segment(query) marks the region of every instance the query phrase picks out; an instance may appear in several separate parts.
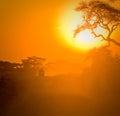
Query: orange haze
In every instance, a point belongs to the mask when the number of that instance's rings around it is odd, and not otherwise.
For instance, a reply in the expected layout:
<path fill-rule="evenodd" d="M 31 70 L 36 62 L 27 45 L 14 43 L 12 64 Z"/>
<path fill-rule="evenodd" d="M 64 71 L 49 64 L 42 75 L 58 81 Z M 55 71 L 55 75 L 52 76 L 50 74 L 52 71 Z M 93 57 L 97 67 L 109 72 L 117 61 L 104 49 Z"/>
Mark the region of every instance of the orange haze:
<path fill-rule="evenodd" d="M 0 35 L 0 59 L 5 60 L 17 61 L 28 56 L 37 56 L 44 57 L 49 60 L 52 61 L 59 59 L 63 59 L 71 61 L 79 61 L 80 57 L 81 57 L 81 53 L 80 51 L 76 51 L 73 49 L 71 49 L 67 46 L 61 44 L 57 39 L 62 39 L 62 36 L 59 34 L 58 36 L 59 30 L 58 31 L 59 25 L 59 18 L 63 11 L 64 12 L 63 8 L 67 5 L 71 4 L 73 1 L 71 0 L 62 0 L 58 1 L 54 0 L 48 1 L 50 0 L 44 0 L 40 1 L 34 0 L 30 1 L 26 0 L 20 0 L 14 1 L 16 0 L 8 1 L 10 0 L 5 0 L 0 3 L 1 7 L 0 14 L 1 12 L 0 24 L 1 22 L 0 30 L 1 28 Z M 78 0 L 74 1 L 75 2 L 78 3 Z"/>

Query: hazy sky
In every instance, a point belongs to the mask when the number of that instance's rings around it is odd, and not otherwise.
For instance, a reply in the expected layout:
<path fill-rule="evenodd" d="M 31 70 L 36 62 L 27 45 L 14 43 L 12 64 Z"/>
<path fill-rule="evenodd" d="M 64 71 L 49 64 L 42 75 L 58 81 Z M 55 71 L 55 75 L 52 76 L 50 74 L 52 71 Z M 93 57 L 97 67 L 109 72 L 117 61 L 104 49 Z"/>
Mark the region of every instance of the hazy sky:
<path fill-rule="evenodd" d="M 73 0 L 50 0 L 1 0 L 0 2 L 1 8 L 0 13 L 1 11 L 0 22 L 0 50 L 0 59 L 11 60 L 19 61 L 22 58 L 24 58 L 28 56 L 34 56 L 32 55 L 38 56 L 45 57 L 52 60 L 57 59 L 66 59 L 70 57 L 75 57 L 79 56 L 79 53 L 75 53 L 77 52 L 71 50 L 66 47 L 61 45 L 57 40 L 56 38 L 59 37 L 56 35 L 57 27 L 58 27 L 59 13 L 62 12 L 62 7 L 63 9 L 64 5 L 68 4 Z"/>
<path fill-rule="evenodd" d="M 57 35 L 58 31 L 57 29 L 59 25 L 58 22 L 60 14 L 64 11 L 62 9 L 65 5 L 69 4 L 68 5 L 73 2 L 73 0 L 0 0 L 0 59 L 7 60 L 18 61 L 22 58 L 24 58 L 28 56 L 33 56 L 33 55 L 37 56 L 44 57 L 50 60 L 63 59 L 74 60 L 78 59 L 81 55 L 81 53 L 70 49 L 64 46 L 60 43 L 57 40 L 58 36 Z M 74 1 L 75 2 L 78 3 L 78 0 Z"/>

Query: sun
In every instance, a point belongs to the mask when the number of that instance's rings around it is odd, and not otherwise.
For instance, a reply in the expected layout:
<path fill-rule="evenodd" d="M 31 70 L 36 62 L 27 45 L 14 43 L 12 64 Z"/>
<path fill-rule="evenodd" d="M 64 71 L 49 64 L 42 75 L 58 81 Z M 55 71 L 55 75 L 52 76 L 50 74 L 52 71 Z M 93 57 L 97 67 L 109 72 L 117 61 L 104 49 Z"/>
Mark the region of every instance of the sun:
<path fill-rule="evenodd" d="M 82 18 L 83 14 L 81 13 L 77 13 L 79 12 L 74 11 L 74 9 L 76 6 L 76 4 L 73 4 L 68 7 L 69 8 L 63 9 L 64 11 L 60 14 L 59 23 L 59 28 L 60 36 L 61 34 L 63 39 L 60 38 L 61 43 L 65 45 L 66 46 L 70 46 L 68 47 L 76 50 L 81 50 L 83 51 L 88 50 L 93 48 L 102 46 L 103 44 L 103 43 L 100 38 L 97 38 L 97 40 L 91 32 L 92 31 L 87 29 L 82 31 L 74 38 L 73 39 L 73 35 L 74 31 L 78 25 L 78 24 L 83 23 L 83 19 Z M 96 31 L 101 32 L 101 30 L 99 26 L 96 30 Z"/>
<path fill-rule="evenodd" d="M 79 48 L 80 45 L 83 49 L 89 49 L 95 47 L 93 46 L 97 46 L 98 43 L 99 45 L 100 40 L 94 38 L 94 36 L 92 35 L 90 30 L 86 29 L 87 30 L 82 31 L 76 36 L 75 40 L 76 46 L 77 44 Z"/>
<path fill-rule="evenodd" d="M 93 39 L 94 37 L 90 32 L 89 30 L 85 30 L 81 32 L 76 36 L 76 40 L 78 43 L 82 43 L 84 46 L 87 45 L 93 44 L 95 41 L 94 40 L 96 39 Z"/>

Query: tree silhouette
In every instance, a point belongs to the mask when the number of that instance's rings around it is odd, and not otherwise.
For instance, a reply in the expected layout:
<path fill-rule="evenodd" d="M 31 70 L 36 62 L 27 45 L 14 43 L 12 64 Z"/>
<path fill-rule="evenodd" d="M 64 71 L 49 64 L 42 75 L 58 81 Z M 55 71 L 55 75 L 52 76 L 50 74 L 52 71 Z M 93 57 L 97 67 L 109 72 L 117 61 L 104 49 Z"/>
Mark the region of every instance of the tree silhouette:
<path fill-rule="evenodd" d="M 108 42 L 108 45 L 110 45 L 110 43 L 113 43 L 119 46 L 120 46 L 120 43 L 115 40 L 111 37 L 112 33 L 118 28 L 119 25 L 120 27 L 120 10 L 116 9 L 105 3 L 100 1 L 92 1 L 88 3 L 84 2 L 81 2 L 77 8 L 75 10 L 79 12 L 82 12 L 83 14 L 82 21 L 83 19 L 82 23 L 80 23 L 77 27 L 75 31 L 74 29 L 74 37 L 78 36 L 76 35 L 78 34 L 82 31 L 88 29 L 92 32 L 90 33 L 93 34 L 95 38 L 101 38 L 103 40 Z M 106 31 L 107 36 L 106 36 L 102 33 L 97 33 L 96 30 L 98 28 L 100 28 L 104 30 L 105 31 Z"/>
<path fill-rule="evenodd" d="M 27 58 L 22 60 L 22 65 L 24 70 L 28 71 L 30 73 L 35 73 L 35 75 L 43 76 L 44 74 L 44 68 L 43 64 L 45 60 L 45 58 L 35 57 L 37 56 L 33 56 L 31 57 L 27 57 Z"/>
<path fill-rule="evenodd" d="M 6 71 L 10 71 L 14 69 L 14 65 L 10 62 L 6 61 L 0 61 L 0 71 L 4 71 L 2 72 Z"/>

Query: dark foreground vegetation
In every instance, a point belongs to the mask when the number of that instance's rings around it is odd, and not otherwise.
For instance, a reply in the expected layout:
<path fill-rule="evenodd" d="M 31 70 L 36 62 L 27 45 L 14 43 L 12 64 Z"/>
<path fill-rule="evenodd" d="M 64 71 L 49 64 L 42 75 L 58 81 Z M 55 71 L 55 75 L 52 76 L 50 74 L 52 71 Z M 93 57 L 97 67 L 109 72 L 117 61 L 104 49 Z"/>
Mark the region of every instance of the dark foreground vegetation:
<path fill-rule="evenodd" d="M 79 75 L 72 74 L 53 76 L 45 76 L 44 74 L 45 70 L 43 66 L 43 63 L 45 59 L 36 57 L 30 57 L 26 59 L 22 60 L 22 63 L 15 63 L 0 61 L 0 116 L 119 116 L 120 114 L 120 58 L 117 56 L 112 56 L 110 51 L 104 48 L 99 49 L 91 51 L 85 61 L 89 61 L 90 65 L 89 67 L 84 68 L 83 72 Z"/>

